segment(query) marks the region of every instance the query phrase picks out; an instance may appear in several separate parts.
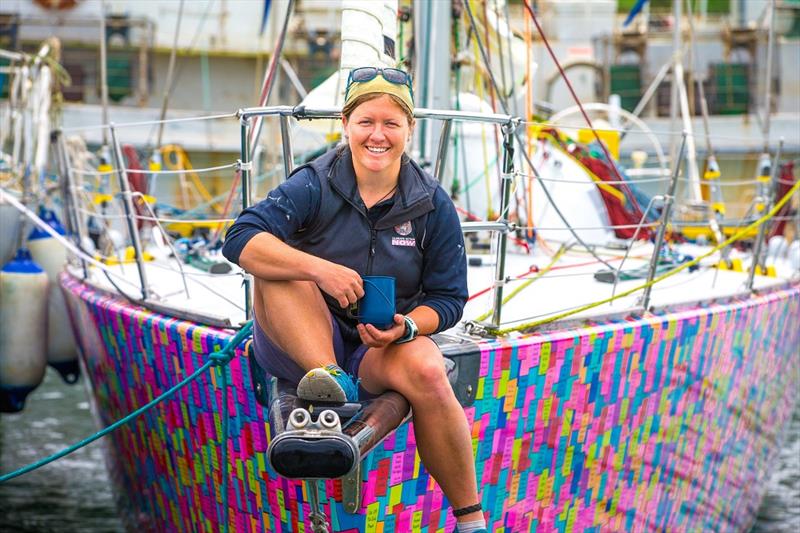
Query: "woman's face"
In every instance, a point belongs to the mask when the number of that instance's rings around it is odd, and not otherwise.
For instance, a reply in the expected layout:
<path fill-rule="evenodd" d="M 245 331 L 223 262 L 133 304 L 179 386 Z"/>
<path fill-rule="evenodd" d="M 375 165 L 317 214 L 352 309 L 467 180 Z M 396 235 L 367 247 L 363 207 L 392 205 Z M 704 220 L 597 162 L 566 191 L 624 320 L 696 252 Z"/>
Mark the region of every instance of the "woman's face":
<path fill-rule="evenodd" d="M 393 170 L 399 171 L 400 160 L 411 132 L 411 126 L 403 109 L 389 96 L 385 94 L 361 104 L 352 111 L 349 118 L 343 118 L 343 123 L 356 170 L 362 169 L 376 173 L 387 172 Z"/>

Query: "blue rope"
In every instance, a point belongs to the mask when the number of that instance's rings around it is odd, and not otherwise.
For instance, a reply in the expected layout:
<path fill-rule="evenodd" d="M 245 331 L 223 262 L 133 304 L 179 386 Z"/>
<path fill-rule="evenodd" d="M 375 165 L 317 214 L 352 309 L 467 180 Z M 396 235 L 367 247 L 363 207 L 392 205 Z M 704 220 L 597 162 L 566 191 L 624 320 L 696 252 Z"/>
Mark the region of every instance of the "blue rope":
<path fill-rule="evenodd" d="M 194 372 L 176 385 L 143 406 L 119 420 L 94 434 L 59 452 L 14 471 L 0 476 L 0 484 L 35 470 L 67 455 L 101 438 L 134 419 L 164 400 L 200 376 L 203 372 L 211 367 L 223 367 L 223 431 L 225 438 L 223 445 L 222 459 L 224 464 L 223 483 L 223 493 L 224 531 L 227 531 L 228 523 L 227 478 L 231 469 L 227 463 L 228 418 L 227 407 L 228 400 L 227 373 L 227 365 L 235 355 L 235 350 L 244 339 L 249 336 L 252 330 L 252 320 L 250 320 L 233 336 L 221 350 L 209 354 L 209 360 Z"/>

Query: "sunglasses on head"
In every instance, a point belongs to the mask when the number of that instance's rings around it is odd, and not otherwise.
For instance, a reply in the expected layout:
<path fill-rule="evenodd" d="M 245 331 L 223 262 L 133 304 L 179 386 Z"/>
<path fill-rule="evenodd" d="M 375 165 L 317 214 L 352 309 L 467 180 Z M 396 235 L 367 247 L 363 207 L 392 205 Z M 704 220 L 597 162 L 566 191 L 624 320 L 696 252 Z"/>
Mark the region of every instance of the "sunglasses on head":
<path fill-rule="evenodd" d="M 346 101 L 350 88 L 353 83 L 362 83 L 370 81 L 376 78 L 379 74 L 387 81 L 394 84 L 408 86 L 413 100 L 413 92 L 411 76 L 403 70 L 392 68 L 360 67 L 352 70 L 349 74 L 345 96 Z"/>

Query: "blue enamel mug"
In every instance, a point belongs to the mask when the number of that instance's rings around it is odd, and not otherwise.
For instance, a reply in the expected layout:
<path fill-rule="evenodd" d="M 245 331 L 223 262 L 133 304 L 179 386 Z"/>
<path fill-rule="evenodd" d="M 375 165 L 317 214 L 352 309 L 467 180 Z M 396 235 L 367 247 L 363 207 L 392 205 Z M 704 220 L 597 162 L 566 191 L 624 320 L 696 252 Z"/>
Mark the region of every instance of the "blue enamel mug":
<path fill-rule="evenodd" d="M 394 325 L 395 305 L 395 278 L 388 276 L 362 276 L 364 295 L 357 303 L 357 315 L 352 313 L 352 307 L 348 312 L 348 316 L 355 319 L 364 324 L 371 324 L 380 329 L 387 329 Z"/>

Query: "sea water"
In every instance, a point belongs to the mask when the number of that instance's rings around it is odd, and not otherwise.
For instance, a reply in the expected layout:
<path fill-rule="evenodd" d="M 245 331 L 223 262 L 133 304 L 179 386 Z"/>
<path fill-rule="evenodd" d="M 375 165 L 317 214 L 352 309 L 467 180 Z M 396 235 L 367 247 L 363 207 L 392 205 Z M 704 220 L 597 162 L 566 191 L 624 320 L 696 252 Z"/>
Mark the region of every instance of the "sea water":
<path fill-rule="evenodd" d="M 0 485 L 0 531 L 27 532 L 123 532 L 123 527 L 117 515 L 104 460 L 104 443 L 101 439 L 57 461 Z M 25 408 L 21 413 L 0 415 L 0 472 L 5 474 L 57 452 L 94 433 L 97 429 L 90 411 L 86 386 L 82 378 L 76 385 L 66 385 L 54 370 L 48 368 L 43 384 L 28 397 Z"/>
<path fill-rule="evenodd" d="M 104 442 L 100 440 L 68 456 L 37 470 L 0 485 L 0 531 L 27 532 L 123 532 L 123 526 L 117 514 L 104 462 Z M 0 472 L 7 473 L 60 450 L 92 434 L 96 429 L 90 410 L 84 382 L 71 386 L 64 384 L 55 372 L 48 370 L 45 382 L 29 398 L 23 413 L 0 415 Z M 768 490 L 752 532 L 793 533 L 800 530 L 800 405 L 797 406 L 784 438 L 784 444 L 775 464 L 774 475 L 768 483 Z"/>

